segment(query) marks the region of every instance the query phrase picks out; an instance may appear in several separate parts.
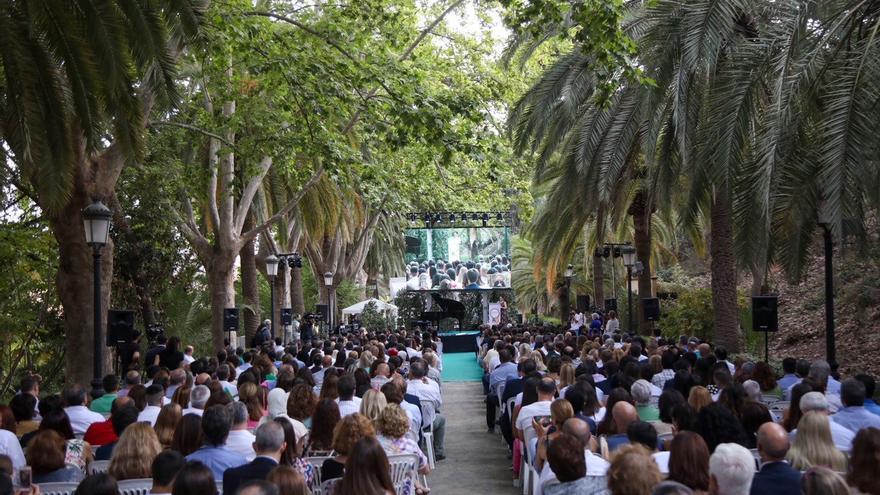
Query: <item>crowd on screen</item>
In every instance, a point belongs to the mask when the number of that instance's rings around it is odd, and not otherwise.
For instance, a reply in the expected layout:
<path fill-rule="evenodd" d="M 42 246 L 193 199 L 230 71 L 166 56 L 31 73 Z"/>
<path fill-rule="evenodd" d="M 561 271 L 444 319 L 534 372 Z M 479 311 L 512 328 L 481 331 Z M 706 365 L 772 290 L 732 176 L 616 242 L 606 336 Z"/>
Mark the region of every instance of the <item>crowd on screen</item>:
<path fill-rule="evenodd" d="M 508 325 L 483 331 L 480 352 L 486 398 L 486 423 L 489 433 L 499 430 L 509 448 L 515 484 L 527 479 L 535 491 L 550 495 L 595 493 L 621 495 L 705 493 L 727 495 L 770 494 L 880 494 L 880 407 L 874 402 L 875 380 L 870 375 L 834 376 L 827 361 L 784 358 L 778 371 L 765 362 L 729 357 L 725 349 L 686 335 L 673 340 L 624 334 L 595 314 L 588 324 L 584 318 L 564 331 L 556 327 Z"/>
<path fill-rule="evenodd" d="M 409 479 L 402 493 L 427 494 L 428 448 L 437 462 L 444 461 L 445 422 L 440 382 L 443 346 L 435 334 L 400 331 L 358 333 L 282 343 L 281 339 L 269 340 L 252 349 L 228 348 L 208 357 L 195 357 L 192 347 L 183 347 L 178 337 L 161 337 L 142 354 L 137 353 L 122 376 L 105 375 L 101 391 L 89 391 L 81 383 L 68 386 L 59 394 L 40 394 L 40 376 L 25 375 L 15 396 L 0 409 L 0 494 L 10 493 L 23 471 L 30 471 L 36 494 L 41 483 L 78 482 L 76 494 L 117 494 L 119 480 L 151 480 L 152 494 L 196 495 L 233 494 L 304 495 L 324 484 L 324 493 L 359 495 L 400 493 L 390 480 L 389 455 L 414 454 L 418 460 L 418 479 Z M 109 461 L 106 471 L 88 475 L 97 461 Z"/>

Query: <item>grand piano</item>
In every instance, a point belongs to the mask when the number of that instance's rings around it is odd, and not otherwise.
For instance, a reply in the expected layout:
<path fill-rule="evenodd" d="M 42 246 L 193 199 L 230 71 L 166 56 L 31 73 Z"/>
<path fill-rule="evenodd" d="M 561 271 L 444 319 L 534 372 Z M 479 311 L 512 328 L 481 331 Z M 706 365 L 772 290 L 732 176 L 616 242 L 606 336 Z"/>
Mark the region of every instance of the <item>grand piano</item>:
<path fill-rule="evenodd" d="M 441 297 L 439 293 L 434 292 L 430 294 L 436 305 L 442 310 L 438 311 L 426 311 L 421 313 L 420 320 L 432 322 L 434 327 L 439 329 L 439 322 L 450 317 L 458 321 L 459 330 L 463 328 L 462 322 L 465 317 L 465 308 L 464 304 L 453 299 Z"/>

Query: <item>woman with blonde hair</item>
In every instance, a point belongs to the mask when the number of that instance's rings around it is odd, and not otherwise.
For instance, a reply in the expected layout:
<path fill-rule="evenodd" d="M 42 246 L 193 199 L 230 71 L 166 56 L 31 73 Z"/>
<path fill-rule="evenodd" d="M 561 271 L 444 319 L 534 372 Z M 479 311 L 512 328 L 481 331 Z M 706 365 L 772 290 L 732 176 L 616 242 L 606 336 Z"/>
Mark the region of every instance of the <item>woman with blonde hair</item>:
<path fill-rule="evenodd" d="M 847 464 L 846 456 L 834 445 L 831 434 L 829 416 L 817 411 L 809 411 L 799 421 L 795 439 L 786 457 L 793 468 L 803 471 L 816 466 L 826 466 L 835 471 L 842 472 L 846 470 Z"/>
<path fill-rule="evenodd" d="M 567 362 L 562 365 L 560 369 L 559 376 L 558 390 L 560 391 L 560 395 L 562 395 L 564 390 L 575 382 L 575 367 L 571 363 Z"/>
<path fill-rule="evenodd" d="M 699 413 L 700 410 L 713 403 L 712 397 L 708 389 L 702 386 L 696 386 L 691 389 L 688 398 L 688 404 L 693 408 L 695 413 Z"/>
<path fill-rule="evenodd" d="M 253 383 L 249 382 L 239 386 L 239 401 L 246 405 L 248 412 L 248 420 L 247 427 L 250 429 L 256 428 L 267 413 L 265 398 L 259 386 Z"/>
<path fill-rule="evenodd" d="M 801 476 L 801 488 L 803 495 L 850 495 L 851 492 L 844 478 L 839 474 L 825 467 L 818 466 L 809 469 Z"/>
<path fill-rule="evenodd" d="M 388 405 L 385 396 L 379 391 L 370 388 L 364 395 L 362 399 L 359 411 L 362 414 L 372 421 L 375 426 L 385 407 Z"/>
<path fill-rule="evenodd" d="M 154 459 L 162 451 L 162 447 L 154 430 L 148 423 L 136 423 L 126 427 L 113 450 L 108 469 L 108 473 L 119 481 L 129 479 L 152 478 L 151 466 Z"/>
<path fill-rule="evenodd" d="M 627 355 L 627 351 L 622 348 L 617 348 L 612 351 L 612 359 L 617 362 L 619 363 L 622 358 Z"/>
<path fill-rule="evenodd" d="M 369 370 L 376 358 L 374 356 L 369 350 L 364 350 L 360 357 L 358 361 L 358 366 L 360 369 Z"/>
<path fill-rule="evenodd" d="M 543 373 L 547 371 L 547 368 L 544 362 L 543 356 L 540 351 L 532 351 L 529 357 L 535 361 L 537 367 L 537 371 Z"/>
<path fill-rule="evenodd" d="M 518 362 L 524 361 L 530 358 L 532 350 L 531 346 L 528 343 L 524 342 L 519 345 L 518 352 Z"/>
<path fill-rule="evenodd" d="M 182 417 L 182 410 L 179 405 L 172 403 L 162 407 L 156 421 L 154 428 L 157 438 L 163 449 L 168 449 L 171 445 L 174 433 Z"/>
<path fill-rule="evenodd" d="M 608 473 L 608 487 L 613 495 L 639 495 L 651 493 L 654 486 L 661 482 L 663 478 L 656 463 L 647 449 L 640 444 L 630 444 L 619 447 L 612 458 Z"/>

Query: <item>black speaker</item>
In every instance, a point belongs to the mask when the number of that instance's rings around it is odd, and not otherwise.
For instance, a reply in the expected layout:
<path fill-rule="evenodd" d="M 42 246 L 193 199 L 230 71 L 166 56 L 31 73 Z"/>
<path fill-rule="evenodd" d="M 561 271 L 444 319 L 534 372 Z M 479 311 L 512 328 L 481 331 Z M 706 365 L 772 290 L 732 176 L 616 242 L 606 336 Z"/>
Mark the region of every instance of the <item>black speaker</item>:
<path fill-rule="evenodd" d="M 660 319 L 660 306 L 658 298 L 643 298 L 642 300 L 645 320 L 650 321 L 655 321 Z"/>
<path fill-rule="evenodd" d="M 320 315 L 323 321 L 329 321 L 329 305 L 325 304 L 316 304 L 316 313 Z"/>
<path fill-rule="evenodd" d="M 617 302 L 616 298 L 608 298 L 610 299 L 605 299 L 605 304 L 604 308 L 606 312 L 609 311 L 614 310 L 612 311 L 617 311 Z"/>
<path fill-rule="evenodd" d="M 239 308 L 224 308 L 224 314 L 223 327 L 226 332 L 238 331 L 239 327 Z"/>
<path fill-rule="evenodd" d="M 590 295 L 583 295 L 579 294 L 576 297 L 577 312 L 584 313 L 589 312 L 590 306 Z"/>
<path fill-rule="evenodd" d="M 754 331 L 767 332 L 774 332 L 778 330 L 778 296 L 752 296 L 752 327 Z"/>
<path fill-rule="evenodd" d="M 280 308 L 280 318 L 282 326 L 287 326 L 292 324 L 292 308 Z"/>
<path fill-rule="evenodd" d="M 131 342 L 133 340 L 135 312 L 130 310 L 109 310 L 107 320 L 108 329 L 106 343 L 107 346 L 116 346 L 120 344 Z"/>

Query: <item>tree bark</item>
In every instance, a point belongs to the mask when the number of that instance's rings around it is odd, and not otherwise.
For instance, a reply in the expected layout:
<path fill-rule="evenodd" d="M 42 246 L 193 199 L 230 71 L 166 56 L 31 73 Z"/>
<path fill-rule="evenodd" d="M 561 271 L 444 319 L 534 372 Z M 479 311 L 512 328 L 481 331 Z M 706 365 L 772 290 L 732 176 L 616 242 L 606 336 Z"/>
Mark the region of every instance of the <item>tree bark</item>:
<path fill-rule="evenodd" d="M 233 266 L 234 258 L 233 254 L 231 263 L 224 260 L 213 259 L 211 265 L 206 267 L 207 277 L 211 295 L 212 319 L 212 344 L 215 352 L 222 350 L 224 346 L 224 339 L 227 335 L 223 327 L 224 309 L 235 307 L 234 271 Z M 235 338 L 234 332 L 231 338 Z"/>
<path fill-rule="evenodd" d="M 602 262 L 603 258 L 596 256 L 592 253 L 587 252 L 588 240 L 588 229 L 585 225 L 584 232 L 584 254 L 585 260 L 590 259 L 590 262 L 585 261 L 585 265 L 592 263 L 592 278 L 594 305 L 597 308 L 604 308 L 604 267 Z M 601 238 L 597 238 L 597 245 L 603 242 Z M 589 270 L 589 265 L 584 268 Z"/>
<path fill-rule="evenodd" d="M 306 311 L 304 301 L 304 297 L 302 283 L 302 268 L 298 267 L 291 268 L 291 280 L 290 289 L 293 312 L 302 316 Z"/>
<path fill-rule="evenodd" d="M 243 311 L 244 329 L 246 337 L 246 342 L 250 342 L 253 336 L 254 336 L 262 318 L 259 295 L 258 272 L 256 264 L 255 247 L 254 240 L 246 242 L 240 252 L 241 273 L 242 285 L 242 295 L 244 304 L 253 309 Z M 247 223 L 252 223 L 249 219 Z"/>
<path fill-rule="evenodd" d="M 568 323 L 570 308 L 570 289 L 567 283 L 563 281 L 557 292 L 559 307 L 559 315 L 562 326 L 564 330 L 569 327 Z"/>
<path fill-rule="evenodd" d="M 645 191 L 638 191 L 630 207 L 630 213 L 633 217 L 634 231 L 634 244 L 638 261 L 642 263 L 643 268 L 641 274 L 638 278 L 638 309 L 639 333 L 643 335 L 649 334 L 652 325 L 645 317 L 643 298 L 652 297 L 651 276 L 651 265 L 650 261 L 651 255 L 651 212 L 647 205 Z"/>
<path fill-rule="evenodd" d="M 711 222 L 710 241 L 712 298 L 714 311 L 715 344 L 724 346 L 731 353 L 740 352 L 742 348 L 742 336 L 738 326 L 739 314 L 737 302 L 736 273 L 735 259 L 733 249 L 732 210 L 728 191 L 719 188 L 712 204 L 710 214 Z"/>

